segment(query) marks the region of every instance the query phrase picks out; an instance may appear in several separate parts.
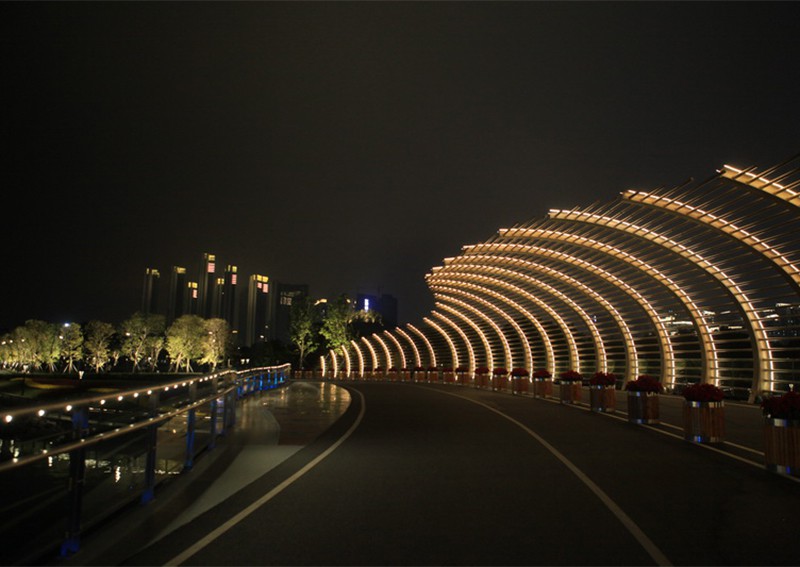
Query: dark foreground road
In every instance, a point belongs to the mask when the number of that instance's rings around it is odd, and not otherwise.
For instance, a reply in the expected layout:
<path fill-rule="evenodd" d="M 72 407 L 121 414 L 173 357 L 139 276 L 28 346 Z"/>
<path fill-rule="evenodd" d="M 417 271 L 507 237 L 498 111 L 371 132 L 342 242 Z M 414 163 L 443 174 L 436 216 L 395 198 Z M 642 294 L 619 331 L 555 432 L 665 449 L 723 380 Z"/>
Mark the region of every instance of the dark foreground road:
<path fill-rule="evenodd" d="M 150 546 L 146 544 L 156 528 L 144 522 L 125 534 L 128 548 L 119 564 L 137 565 L 797 565 L 800 561 L 800 483 L 644 427 L 552 402 L 451 386 L 380 383 L 347 383 L 353 401 L 345 414 L 324 434 L 242 490 Z"/>

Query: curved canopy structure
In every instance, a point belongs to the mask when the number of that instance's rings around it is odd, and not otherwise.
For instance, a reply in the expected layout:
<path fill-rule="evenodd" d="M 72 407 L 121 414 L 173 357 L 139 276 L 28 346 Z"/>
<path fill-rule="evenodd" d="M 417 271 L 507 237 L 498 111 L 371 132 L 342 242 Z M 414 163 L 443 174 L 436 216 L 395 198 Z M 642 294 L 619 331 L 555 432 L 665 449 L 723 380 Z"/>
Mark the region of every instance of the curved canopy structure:
<path fill-rule="evenodd" d="M 551 210 L 547 216 L 502 229 L 485 242 L 464 246 L 461 254 L 432 269 L 425 279 L 437 303 L 432 313 L 420 324 L 367 337 L 324 358 L 323 367 L 363 376 L 363 359 L 388 369 L 402 361 L 413 361 L 418 366 L 458 366 L 473 373 L 477 367 L 546 369 L 555 374 L 571 369 L 588 376 L 599 370 L 632 379 L 641 374 L 658 375 L 668 388 L 697 381 L 750 390 L 752 397 L 764 391 L 783 391 L 800 383 L 800 170 L 797 156 L 767 170 L 724 166 L 708 179 L 666 189 L 625 191 L 615 200 L 567 210 Z"/>

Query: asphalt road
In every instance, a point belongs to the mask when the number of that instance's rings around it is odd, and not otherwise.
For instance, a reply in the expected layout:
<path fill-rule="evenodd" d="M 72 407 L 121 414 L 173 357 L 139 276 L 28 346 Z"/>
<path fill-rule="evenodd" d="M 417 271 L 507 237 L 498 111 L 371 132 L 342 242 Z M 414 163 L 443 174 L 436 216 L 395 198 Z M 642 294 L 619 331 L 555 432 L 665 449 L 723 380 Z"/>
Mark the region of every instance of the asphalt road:
<path fill-rule="evenodd" d="M 145 565 L 797 565 L 800 560 L 800 539 L 797 534 L 800 505 L 800 484 L 742 460 L 660 433 L 658 429 L 544 400 L 452 386 L 400 383 L 345 383 L 353 400 L 345 413 L 325 433 L 243 489 L 153 544 L 136 546 L 119 564 Z M 129 533 L 129 542 L 140 536 L 152 528 L 142 524 Z"/>

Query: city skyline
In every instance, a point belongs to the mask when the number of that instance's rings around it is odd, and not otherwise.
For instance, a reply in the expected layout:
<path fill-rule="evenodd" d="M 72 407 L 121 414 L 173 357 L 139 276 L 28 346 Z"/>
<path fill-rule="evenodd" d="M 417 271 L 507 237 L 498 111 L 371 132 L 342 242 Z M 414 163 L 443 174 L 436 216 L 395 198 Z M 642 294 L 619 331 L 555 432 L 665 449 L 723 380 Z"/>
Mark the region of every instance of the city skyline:
<path fill-rule="evenodd" d="M 190 250 L 209 250 L 244 274 L 265 272 L 278 281 L 306 282 L 320 298 L 369 288 L 398 298 L 398 322 L 419 322 L 434 305 L 424 275 L 445 258 L 457 256 L 464 244 L 482 242 L 499 230 L 544 217 L 550 208 L 566 209 L 616 197 L 621 191 L 680 186 L 689 177 L 708 179 L 723 165 L 769 167 L 798 153 L 800 78 L 796 63 L 800 54 L 792 3 L 570 3 L 548 2 L 472 3 L 4 3 L 0 4 L 4 76 L 1 180 L 9 202 L 1 229 L 6 248 L 0 328 L 10 329 L 31 318 L 49 321 L 122 320 L 141 303 L 143 269 L 155 266 L 166 281 L 172 261 Z"/>

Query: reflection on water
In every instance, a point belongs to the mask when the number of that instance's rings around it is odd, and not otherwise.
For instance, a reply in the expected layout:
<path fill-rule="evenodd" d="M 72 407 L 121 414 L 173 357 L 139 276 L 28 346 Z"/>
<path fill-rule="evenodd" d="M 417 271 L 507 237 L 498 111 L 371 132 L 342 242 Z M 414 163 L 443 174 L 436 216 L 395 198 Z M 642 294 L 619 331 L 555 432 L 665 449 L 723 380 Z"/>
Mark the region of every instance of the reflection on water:
<path fill-rule="evenodd" d="M 262 398 L 262 406 L 273 414 L 281 427 L 280 444 L 307 444 L 318 436 L 338 419 L 347 409 L 351 402 L 350 393 L 345 389 L 327 382 L 295 382 L 280 390 L 270 392 Z"/>

